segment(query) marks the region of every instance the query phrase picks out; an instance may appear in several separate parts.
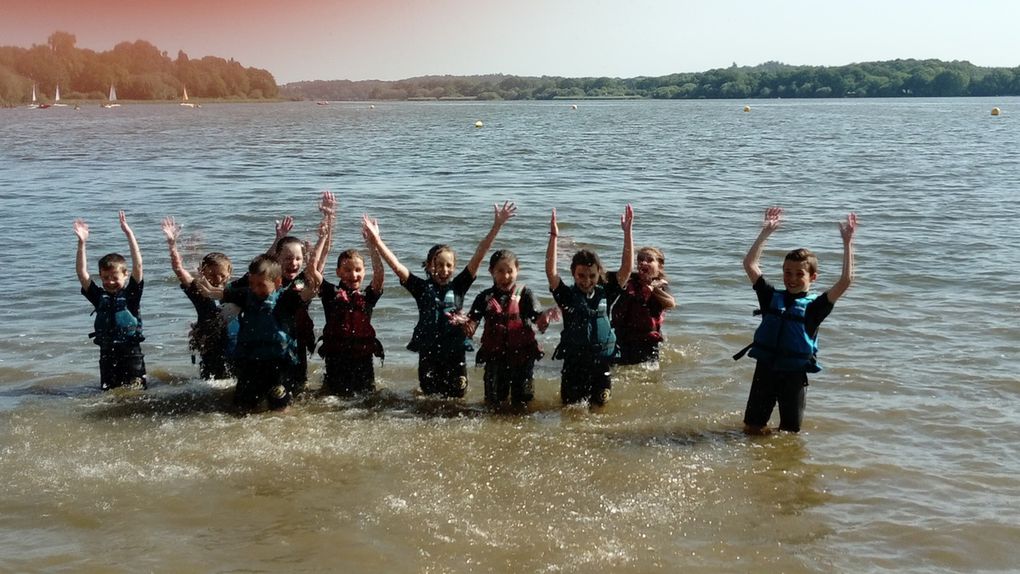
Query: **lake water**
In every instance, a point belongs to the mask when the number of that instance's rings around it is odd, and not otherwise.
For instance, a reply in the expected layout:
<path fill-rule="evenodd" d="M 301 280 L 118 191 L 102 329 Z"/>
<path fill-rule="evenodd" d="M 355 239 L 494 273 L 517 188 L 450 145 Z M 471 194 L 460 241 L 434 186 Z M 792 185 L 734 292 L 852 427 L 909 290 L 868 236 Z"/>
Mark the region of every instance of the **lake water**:
<path fill-rule="evenodd" d="M 1017 262 L 1020 258 L 1020 99 L 759 101 L 745 114 L 742 101 L 537 103 L 221 104 L 191 110 L 175 105 L 0 110 L 0 361 L 0 570 L 13 572 L 266 571 L 315 572 L 901 572 L 1016 571 L 1020 530 L 1020 397 Z M 357 220 L 364 211 L 379 219 L 384 240 L 413 269 L 433 242 L 449 242 L 466 259 L 490 225 L 494 201 L 515 200 L 520 208 L 495 243 L 521 255 L 521 278 L 550 306 L 542 264 L 550 208 L 557 208 L 565 244 L 593 246 L 613 269 L 623 241 L 618 216 L 629 201 L 636 208 L 635 242 L 662 247 L 679 307 L 668 315 L 662 369 L 623 368 L 615 374 L 613 399 L 603 411 L 559 407 L 557 362 L 540 361 L 531 413 L 489 414 L 482 406 L 481 369 L 470 370 L 471 388 L 464 402 L 418 398 L 414 355 L 403 349 L 416 316 L 413 302 L 390 273 L 374 321 L 388 353 L 378 370 L 379 395 L 352 401 L 307 397 L 286 413 L 238 417 L 230 412 L 231 384 L 199 381 L 185 342 L 194 312 L 172 274 L 159 223 L 168 214 L 184 224 L 184 256 L 193 267 L 205 251 L 225 251 L 240 270 L 272 240 L 274 219 L 291 213 L 299 236 L 313 238 L 318 192 L 334 191 L 341 202 L 335 251 L 360 244 Z M 754 361 L 731 361 L 756 327 L 755 298 L 740 264 L 768 205 L 784 205 L 788 216 L 761 259 L 767 278 L 780 281 L 782 253 L 803 244 L 820 254 L 822 290 L 839 276 L 842 248 L 836 222 L 852 209 L 860 215 L 856 282 L 821 328 L 823 372 L 811 378 L 803 433 L 750 439 L 739 432 Z M 90 222 L 89 269 L 104 252 L 128 251 L 115 212 L 125 208 L 143 250 L 146 285 L 143 303 L 150 391 L 100 393 L 89 306 L 74 276 L 74 217 Z M 492 283 L 483 268 L 470 296 Z M 323 364 L 310 361 L 311 383 L 317 387 Z M 540 339 L 551 352 L 559 327 Z M 321 306 L 311 308 L 321 328 Z"/>

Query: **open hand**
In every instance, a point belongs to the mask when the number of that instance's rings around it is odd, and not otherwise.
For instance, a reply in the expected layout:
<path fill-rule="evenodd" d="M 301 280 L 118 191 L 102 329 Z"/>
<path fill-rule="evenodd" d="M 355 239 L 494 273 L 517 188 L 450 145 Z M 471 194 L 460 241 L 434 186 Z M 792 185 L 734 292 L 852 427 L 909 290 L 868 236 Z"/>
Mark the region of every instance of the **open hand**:
<path fill-rule="evenodd" d="M 621 216 L 621 228 L 625 231 L 631 231 L 634 219 L 634 212 L 632 206 L 628 203 L 623 214 Z"/>
<path fill-rule="evenodd" d="M 774 206 L 767 209 L 764 216 L 763 228 L 769 232 L 775 231 L 780 226 L 783 213 L 783 208 Z"/>
<path fill-rule="evenodd" d="M 514 202 L 506 201 L 501 208 L 498 204 L 493 204 L 494 210 L 494 224 L 497 226 L 501 226 L 507 221 L 516 215 L 517 208 Z"/>
<path fill-rule="evenodd" d="M 168 216 L 162 220 L 162 230 L 167 239 L 168 242 L 175 242 L 182 229 L 182 226 L 176 223 L 174 217 Z"/>
<path fill-rule="evenodd" d="M 847 217 L 847 221 L 839 223 L 840 232 L 844 242 L 848 244 L 852 242 L 857 226 L 857 217 L 854 212 L 850 212 Z"/>
<path fill-rule="evenodd" d="M 83 219 L 79 218 L 73 222 L 73 229 L 75 234 L 81 242 L 86 242 L 89 236 L 89 229 L 87 223 Z"/>
<path fill-rule="evenodd" d="M 288 236 L 293 228 L 294 221 L 292 216 L 286 216 L 281 220 L 276 220 L 276 239 L 278 240 L 286 236 Z"/>

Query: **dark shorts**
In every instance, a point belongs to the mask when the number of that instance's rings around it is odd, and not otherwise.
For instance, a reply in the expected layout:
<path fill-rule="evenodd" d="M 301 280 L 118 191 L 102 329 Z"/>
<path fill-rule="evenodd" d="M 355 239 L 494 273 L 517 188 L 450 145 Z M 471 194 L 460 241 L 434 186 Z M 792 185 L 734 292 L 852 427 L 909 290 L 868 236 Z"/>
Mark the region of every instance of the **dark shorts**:
<path fill-rule="evenodd" d="M 106 390 L 127 385 L 139 385 L 143 388 L 147 388 L 146 369 L 143 354 L 138 343 L 115 345 L 100 348 L 100 361 L 101 389 Z"/>
<path fill-rule="evenodd" d="M 200 370 L 200 376 L 204 379 L 225 379 L 230 377 L 230 370 L 226 359 L 223 350 L 212 350 L 201 353 L 199 366 Z"/>
<path fill-rule="evenodd" d="M 609 400 L 611 387 L 611 371 L 609 359 L 585 357 L 573 357 L 567 356 L 564 360 L 561 372 L 561 399 L 564 405 L 587 400 L 593 405 L 601 405 Z"/>
<path fill-rule="evenodd" d="M 640 343 L 618 344 L 619 356 L 615 362 L 622 365 L 628 365 L 659 361 L 659 347 L 657 342 L 651 342 L 647 343 Z"/>
<path fill-rule="evenodd" d="M 744 416 L 744 424 L 754 427 L 766 427 L 774 409 L 778 403 L 780 419 L 779 429 L 791 432 L 800 432 L 806 401 L 807 374 L 802 372 L 775 371 L 759 362 L 755 370 Z"/>
<path fill-rule="evenodd" d="M 341 356 L 324 356 L 325 368 L 322 389 L 325 394 L 347 396 L 359 393 L 367 393 L 375 390 L 373 356 L 354 358 L 348 358 Z"/>
<path fill-rule="evenodd" d="M 289 392 L 294 396 L 301 394 L 305 390 L 307 383 L 308 355 L 303 347 L 297 350 L 298 359 L 297 363 L 284 362 L 282 367 L 286 386 Z"/>
<path fill-rule="evenodd" d="M 290 366 L 287 361 L 279 360 L 263 360 L 239 359 L 234 366 L 234 370 L 237 380 L 234 397 L 234 404 L 243 410 L 254 410 L 260 407 L 262 401 L 266 400 L 270 409 L 277 410 L 284 408 L 289 405 L 292 399 L 292 394 L 287 378 L 286 371 Z"/>
<path fill-rule="evenodd" d="M 529 361 L 521 365 L 513 365 L 503 361 L 490 360 L 485 363 L 484 374 L 484 381 L 485 401 L 491 405 L 497 405 L 505 401 L 509 397 L 512 403 L 518 404 L 530 402 L 534 397 L 534 387 L 533 383 L 534 361 Z"/>
<path fill-rule="evenodd" d="M 441 395 L 446 397 L 461 398 L 465 396 L 468 384 L 465 351 L 440 354 L 419 353 L 418 375 L 421 391 L 427 395 Z"/>

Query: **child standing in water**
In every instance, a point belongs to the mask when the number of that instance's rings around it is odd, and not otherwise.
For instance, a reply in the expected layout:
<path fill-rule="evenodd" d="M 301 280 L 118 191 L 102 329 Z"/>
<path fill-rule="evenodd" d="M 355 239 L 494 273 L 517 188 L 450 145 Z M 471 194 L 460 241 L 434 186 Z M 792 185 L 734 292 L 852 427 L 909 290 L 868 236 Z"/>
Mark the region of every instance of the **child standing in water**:
<path fill-rule="evenodd" d="M 83 219 L 76 219 L 72 227 L 78 239 L 76 262 L 76 272 L 81 285 L 81 293 L 95 306 L 95 331 L 89 335 L 100 348 L 100 364 L 101 388 L 105 390 L 125 386 L 145 389 L 147 385 L 144 357 L 139 344 L 144 340 L 140 310 L 140 302 L 144 284 L 141 252 L 133 232 L 127 223 L 125 212 L 119 211 L 120 226 L 128 241 L 133 266 L 129 276 L 124 256 L 113 252 L 102 257 L 98 263 L 102 287 L 95 284 L 87 270 L 86 243 L 89 236 L 89 227 Z"/>
<path fill-rule="evenodd" d="M 583 248 L 573 256 L 570 267 L 574 285 L 568 288 L 557 272 L 557 240 L 559 231 L 555 209 L 552 213 L 546 259 L 546 274 L 554 299 L 562 310 L 564 326 L 560 342 L 552 358 L 563 360 L 561 383 L 561 400 L 565 405 L 586 400 L 593 406 L 600 406 L 608 401 L 611 391 L 610 366 L 615 356 L 616 341 L 607 312 L 621 293 L 621 286 L 614 281 L 607 283 L 604 269 L 598 256 L 592 251 Z M 621 219 L 621 226 L 624 232 L 624 243 L 621 267 L 614 277 L 629 277 L 632 265 L 632 240 L 633 208 L 628 204 Z"/>
<path fill-rule="evenodd" d="M 466 318 L 465 331 L 471 337 L 481 320 L 485 321 L 480 347 L 476 354 L 476 362 L 485 365 L 484 376 L 485 401 L 491 406 L 499 406 L 509 395 L 512 405 L 528 404 L 534 398 L 533 381 L 534 363 L 544 355 L 537 342 L 532 324 L 544 333 L 551 315 L 541 312 L 533 292 L 526 286 L 517 283 L 519 264 L 517 256 L 509 250 L 497 250 L 490 259 L 489 269 L 494 285 L 478 294 Z"/>
<path fill-rule="evenodd" d="M 236 282 L 222 292 L 223 302 L 238 305 L 241 309 L 234 370 L 237 380 L 234 401 L 239 408 L 247 411 L 256 410 L 264 399 L 271 410 L 285 410 L 293 398 L 294 382 L 291 375 L 303 351 L 293 333 L 293 325 L 297 313 L 317 292 L 317 284 L 313 278 L 300 289 L 283 287 L 283 275 L 280 263 L 270 255 L 259 255 L 251 262 L 245 277 L 248 284 L 241 288 L 235 287 Z"/>
<path fill-rule="evenodd" d="M 452 324 L 450 318 L 461 310 L 465 294 L 475 279 L 480 264 L 502 226 L 516 214 L 516 205 L 506 201 L 501 208 L 494 204 L 494 222 L 489 232 L 482 240 L 465 268 L 455 276 L 456 259 L 452 247 L 439 243 L 430 249 L 423 265 L 426 272 L 425 279 L 414 275 L 399 261 L 382 240 L 377 222 L 365 217 L 364 226 L 370 241 L 416 301 L 419 313 L 419 318 L 407 348 L 419 354 L 418 376 L 421 389 L 424 394 L 458 398 L 464 396 L 467 390 L 466 351 L 471 348 L 470 343 L 460 326 Z"/>
<path fill-rule="evenodd" d="M 384 274 L 383 262 L 363 227 L 363 232 L 372 262 L 372 278 L 368 287 L 362 290 L 362 283 L 365 277 L 365 260 L 361 253 L 354 249 L 345 250 L 338 256 L 336 274 L 339 279 L 337 286 L 325 280 L 315 266 L 309 266 L 308 271 L 320 285 L 320 294 L 326 318 L 318 353 L 325 360 L 325 373 L 323 379 L 323 390 L 329 394 L 348 395 L 374 391 L 374 378 L 373 357 L 384 358 L 383 349 L 371 324 L 372 311 L 383 292 Z M 326 256 L 315 253 L 316 261 Z M 332 238 L 332 227 L 326 233 Z M 328 252 L 328 240 L 324 250 Z"/>
<path fill-rule="evenodd" d="M 224 379 L 230 377 L 226 357 L 228 345 L 227 323 L 224 319 L 220 301 L 203 294 L 192 275 L 185 267 L 175 244 L 182 228 L 172 217 L 165 217 L 162 223 L 162 229 L 167 240 L 172 268 L 180 283 L 180 287 L 194 306 L 198 317 L 197 321 L 193 324 L 189 337 L 189 349 L 199 352 L 200 362 L 200 376 L 205 379 Z M 224 253 L 212 252 L 204 256 L 199 268 L 199 273 L 213 288 L 224 288 L 232 273 L 232 265 L 230 260 Z"/>
<path fill-rule="evenodd" d="M 620 364 L 635 364 L 647 362 L 657 362 L 659 358 L 659 345 L 663 340 L 661 329 L 666 310 L 676 307 L 664 270 L 665 260 L 663 252 L 656 247 L 641 247 L 637 254 L 637 271 L 622 283 L 613 273 L 608 274 L 610 283 L 623 284 L 623 292 L 612 309 L 612 325 L 616 334 L 619 356 L 616 362 Z"/>
<path fill-rule="evenodd" d="M 846 221 L 839 224 L 844 250 L 842 273 L 832 288 L 820 295 L 811 294 L 810 289 L 818 274 L 818 258 L 808 249 L 796 249 L 786 254 L 783 264 L 783 282 L 786 290 L 778 290 L 764 279 L 759 263 L 760 255 L 769 236 L 780 226 L 783 209 L 771 206 L 765 213 L 762 229 L 744 259 L 743 266 L 758 297 L 762 322 L 755 333 L 753 343 L 733 357 L 738 360 L 746 353 L 757 360 L 744 417 L 744 432 L 750 434 L 766 434 L 770 431 L 766 426 L 778 402 L 780 419 L 779 430 L 800 432 L 806 400 L 807 374 L 821 371 L 816 359 L 818 327 L 831 311 L 835 302 L 845 293 L 853 281 L 854 269 L 852 243 L 857 224 L 856 214 L 850 213 Z"/>

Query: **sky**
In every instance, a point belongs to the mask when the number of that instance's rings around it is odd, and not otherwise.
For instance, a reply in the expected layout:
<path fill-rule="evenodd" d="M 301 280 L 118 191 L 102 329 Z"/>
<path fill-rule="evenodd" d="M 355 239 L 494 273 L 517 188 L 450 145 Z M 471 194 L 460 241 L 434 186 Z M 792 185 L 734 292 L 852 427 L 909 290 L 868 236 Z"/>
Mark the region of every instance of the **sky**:
<path fill-rule="evenodd" d="M 209 55 L 235 59 L 246 66 L 268 69 L 280 84 L 301 80 L 368 79 L 394 80 L 424 75 L 469 75 L 499 73 L 525 76 L 620 77 L 655 76 L 774 61 L 795 65 L 838 65 L 901 58 L 967 60 L 979 66 L 1020 66 L 1020 2 L 1000 0 L 944 1 L 861 0 L 837 2 L 821 0 L 731 0 L 727 2 L 675 0 L 27 0 L 0 0 L 0 45 L 30 46 L 43 43 L 57 29 L 75 34 L 78 47 L 105 52 L 121 41 L 147 40 L 174 58 L 181 49 L 194 59 Z"/>

